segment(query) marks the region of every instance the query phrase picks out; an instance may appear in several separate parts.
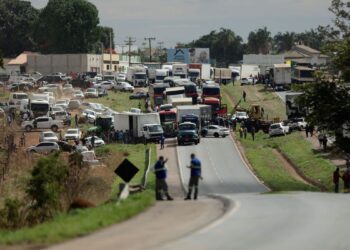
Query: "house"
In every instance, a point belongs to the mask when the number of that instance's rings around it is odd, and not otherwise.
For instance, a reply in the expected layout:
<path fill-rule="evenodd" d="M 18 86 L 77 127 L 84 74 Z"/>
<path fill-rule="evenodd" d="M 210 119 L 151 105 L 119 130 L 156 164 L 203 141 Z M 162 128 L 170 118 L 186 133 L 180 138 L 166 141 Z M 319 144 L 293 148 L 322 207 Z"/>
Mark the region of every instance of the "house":
<path fill-rule="evenodd" d="M 316 66 L 325 65 L 328 63 L 329 57 L 325 55 L 321 54 L 321 52 L 319 51 L 304 45 L 297 44 L 293 46 L 293 48 L 289 51 L 288 51 L 283 54 L 285 61 L 291 61 L 301 66 Z"/>

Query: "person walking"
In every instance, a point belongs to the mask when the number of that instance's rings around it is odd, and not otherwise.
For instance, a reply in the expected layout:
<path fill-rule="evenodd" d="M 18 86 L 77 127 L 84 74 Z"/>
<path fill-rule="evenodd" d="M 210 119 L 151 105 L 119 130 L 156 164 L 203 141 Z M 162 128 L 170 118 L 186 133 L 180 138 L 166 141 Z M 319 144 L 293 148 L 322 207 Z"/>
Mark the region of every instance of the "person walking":
<path fill-rule="evenodd" d="M 242 95 L 244 102 L 246 102 L 246 92 L 244 90 Z"/>
<path fill-rule="evenodd" d="M 243 128 L 244 139 L 248 138 L 247 137 L 247 132 L 248 132 L 246 127 Z"/>
<path fill-rule="evenodd" d="M 75 118 L 74 116 L 75 122 L 75 127 L 78 127 L 78 114 L 75 114 Z"/>
<path fill-rule="evenodd" d="M 255 140 L 255 128 L 256 127 L 252 126 L 251 131 L 251 133 L 253 141 Z"/>
<path fill-rule="evenodd" d="M 164 135 L 161 135 L 160 140 L 160 149 L 164 149 L 165 138 Z"/>
<path fill-rule="evenodd" d="M 165 163 L 169 160 L 164 158 L 163 156 L 160 156 L 158 160 L 155 165 L 154 164 L 153 170 L 156 176 L 156 184 L 155 186 L 156 200 L 160 201 L 164 200 L 162 194 L 163 192 L 168 200 L 173 200 L 173 198 L 169 195 L 168 190 L 168 186 L 166 181 L 167 175 L 167 169 Z"/>
<path fill-rule="evenodd" d="M 335 171 L 333 173 L 333 182 L 335 186 L 335 190 L 334 188 L 335 193 L 338 193 L 339 191 L 339 184 L 340 176 L 339 167 L 337 167 Z"/>
<path fill-rule="evenodd" d="M 305 132 L 307 138 L 309 135 L 309 126 L 307 123 L 305 127 Z"/>
<path fill-rule="evenodd" d="M 240 137 L 242 140 L 243 136 L 243 128 L 241 126 L 239 130 Z"/>
<path fill-rule="evenodd" d="M 186 198 L 185 196 L 185 200 L 191 200 L 192 189 L 194 188 L 194 199 L 196 200 L 198 196 L 198 189 L 199 179 L 202 179 L 201 170 L 201 163 L 199 159 L 198 160 L 193 152 L 191 155 L 191 159 L 190 166 L 187 167 L 191 169 L 191 171 L 189 183 L 188 192 Z"/>
<path fill-rule="evenodd" d="M 344 184 L 344 193 L 348 193 L 349 191 L 350 174 L 350 168 L 347 168 L 342 177 Z"/>
<path fill-rule="evenodd" d="M 327 149 L 327 145 L 328 139 L 326 135 L 325 136 L 324 134 L 322 143 L 323 147 L 323 150 L 326 151 Z"/>
<path fill-rule="evenodd" d="M 91 146 L 93 150 L 95 147 L 95 134 L 93 134 L 91 138 Z"/>

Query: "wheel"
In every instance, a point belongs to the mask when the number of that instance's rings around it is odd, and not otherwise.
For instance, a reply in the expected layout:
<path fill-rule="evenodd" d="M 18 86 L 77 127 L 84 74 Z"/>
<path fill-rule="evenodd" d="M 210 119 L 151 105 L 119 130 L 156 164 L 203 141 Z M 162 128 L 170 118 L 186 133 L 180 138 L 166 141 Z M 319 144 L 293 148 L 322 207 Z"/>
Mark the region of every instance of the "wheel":
<path fill-rule="evenodd" d="M 219 136 L 219 134 L 218 133 L 214 133 L 214 137 L 218 138 Z"/>
<path fill-rule="evenodd" d="M 30 132 L 32 129 L 32 127 L 28 125 L 25 127 L 26 132 Z"/>
<path fill-rule="evenodd" d="M 55 132 L 57 132 L 58 128 L 58 126 L 57 125 L 53 125 L 52 127 L 51 125 L 51 130 Z"/>
<path fill-rule="evenodd" d="M 227 135 L 222 135 L 222 138 L 225 138 L 226 136 Z"/>

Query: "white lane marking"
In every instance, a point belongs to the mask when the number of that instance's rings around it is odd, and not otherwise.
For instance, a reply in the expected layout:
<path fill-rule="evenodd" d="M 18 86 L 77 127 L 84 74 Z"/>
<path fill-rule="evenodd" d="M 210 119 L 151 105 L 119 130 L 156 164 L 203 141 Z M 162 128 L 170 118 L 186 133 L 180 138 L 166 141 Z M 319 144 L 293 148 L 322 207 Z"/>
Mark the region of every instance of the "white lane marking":
<path fill-rule="evenodd" d="M 196 233 L 201 234 L 207 233 L 209 231 L 223 223 L 226 220 L 233 215 L 238 212 L 241 206 L 241 203 L 238 201 L 234 201 L 234 204 L 230 206 L 229 211 L 228 211 L 222 216 L 218 219 L 214 221 L 208 225 L 196 232 Z M 228 197 L 227 199 L 229 199 Z"/>
<path fill-rule="evenodd" d="M 237 145 L 236 142 L 231 133 L 230 132 L 230 137 L 233 142 L 233 144 L 241 160 L 245 166 L 251 174 L 257 181 L 258 182 L 262 185 L 268 190 L 266 191 L 271 191 L 271 189 L 262 182 L 255 174 L 248 165 L 244 158 L 243 158 L 242 154 Z"/>

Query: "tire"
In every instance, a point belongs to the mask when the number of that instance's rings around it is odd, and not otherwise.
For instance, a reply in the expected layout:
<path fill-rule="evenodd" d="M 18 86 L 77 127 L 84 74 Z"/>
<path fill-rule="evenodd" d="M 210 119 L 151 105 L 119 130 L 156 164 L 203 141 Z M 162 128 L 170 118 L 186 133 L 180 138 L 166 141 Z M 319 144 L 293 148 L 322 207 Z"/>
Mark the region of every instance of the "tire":
<path fill-rule="evenodd" d="M 30 132 L 32 129 L 33 128 L 29 125 L 28 124 L 25 128 L 26 132 Z"/>
<path fill-rule="evenodd" d="M 226 136 L 227 135 L 222 135 L 222 138 L 225 138 Z"/>
<path fill-rule="evenodd" d="M 57 125 L 53 125 L 52 127 L 51 125 L 51 130 L 55 132 L 57 132 L 58 128 L 58 126 Z"/>
<path fill-rule="evenodd" d="M 29 151 L 31 152 L 29 153 L 35 153 L 37 152 L 33 149 Z"/>
<path fill-rule="evenodd" d="M 218 133 L 214 133 L 214 137 L 217 138 L 219 137 L 219 134 Z"/>

